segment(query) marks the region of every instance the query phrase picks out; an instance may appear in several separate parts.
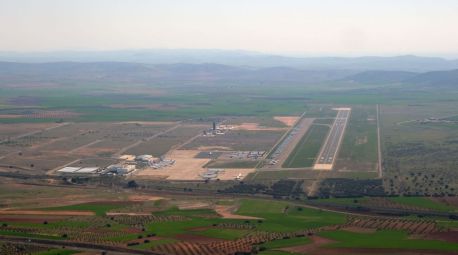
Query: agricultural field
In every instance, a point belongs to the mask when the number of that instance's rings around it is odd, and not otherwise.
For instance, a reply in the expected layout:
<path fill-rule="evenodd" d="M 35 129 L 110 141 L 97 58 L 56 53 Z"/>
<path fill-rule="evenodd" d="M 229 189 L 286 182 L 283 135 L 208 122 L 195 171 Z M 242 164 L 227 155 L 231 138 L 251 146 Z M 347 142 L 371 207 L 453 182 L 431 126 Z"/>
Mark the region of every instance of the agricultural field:
<path fill-rule="evenodd" d="M 177 195 L 153 196 L 133 190 L 117 191 L 101 188 L 86 191 L 82 188 L 60 188 L 61 194 L 53 193 L 52 188 L 34 185 L 15 184 L 15 201 L 9 200 L 13 193 L 1 193 L 0 202 L 3 206 L 0 212 L 0 249 L 5 250 L 15 249 L 20 245 L 35 254 L 76 254 L 86 249 L 81 244 L 91 244 L 96 250 L 100 247 L 109 252 L 116 251 L 120 247 L 130 254 L 137 254 L 137 251 L 147 251 L 158 254 L 176 254 L 181 255 L 196 254 L 227 254 L 257 250 L 262 254 L 294 254 L 298 253 L 317 254 L 353 251 L 359 254 L 370 254 L 374 252 L 382 252 L 387 248 L 402 252 L 413 252 L 427 250 L 434 254 L 444 251 L 455 253 L 458 249 L 452 238 L 456 234 L 455 230 L 442 228 L 434 219 L 407 219 L 400 217 L 355 216 L 340 212 L 334 212 L 307 206 L 298 202 L 260 199 L 189 197 Z M 41 238 L 66 247 L 64 250 L 52 248 L 38 242 Z M 11 244 L 8 240 L 21 237 L 29 239 L 28 243 Z M 390 242 L 389 248 L 380 244 L 384 242 Z M 82 190 L 77 197 L 74 189 Z M 12 184 L 7 184 L 2 187 L 8 189 Z M 33 204 L 26 203 L 35 199 Z"/>
<path fill-rule="evenodd" d="M 447 201 L 451 201 L 455 198 L 441 199 L 426 197 L 355 197 L 351 198 L 336 198 L 318 199 L 313 202 L 318 205 L 335 206 L 339 207 L 344 206 L 355 208 L 361 207 L 388 210 L 392 209 L 394 211 L 403 212 L 412 212 L 420 214 L 423 212 L 441 212 L 453 214 L 458 212 L 458 206 Z"/>
<path fill-rule="evenodd" d="M 97 252 L 133 254 L 193 255 L 234 254 L 238 252 L 262 254 L 458 254 L 457 197 L 458 185 L 458 135 L 456 93 L 442 93 L 426 87 L 420 91 L 394 84 L 387 86 L 349 82 L 322 82 L 311 85 L 285 83 L 281 86 L 267 82 L 251 83 L 204 81 L 129 82 L 129 89 L 124 81 L 65 80 L 43 84 L 39 89 L 22 84 L 0 86 L 0 254 L 19 250 L 33 254 L 75 254 L 87 251 L 80 244 L 94 245 Z M 337 115 L 339 106 L 352 109 L 333 168 L 326 170 L 313 169 Z M 66 167 L 106 167 L 120 162 L 140 167 L 124 176 L 116 174 L 73 175 L 59 174 L 56 170 Z M 301 128 L 291 137 L 290 146 L 276 163 L 271 157 L 296 126 Z M 378 125 L 381 133 L 381 169 L 378 163 Z M 55 242 L 53 247 L 39 242 L 43 239 Z M 135 155 L 152 155 L 149 161 Z M 174 162 L 164 166 L 157 166 L 165 161 Z"/>

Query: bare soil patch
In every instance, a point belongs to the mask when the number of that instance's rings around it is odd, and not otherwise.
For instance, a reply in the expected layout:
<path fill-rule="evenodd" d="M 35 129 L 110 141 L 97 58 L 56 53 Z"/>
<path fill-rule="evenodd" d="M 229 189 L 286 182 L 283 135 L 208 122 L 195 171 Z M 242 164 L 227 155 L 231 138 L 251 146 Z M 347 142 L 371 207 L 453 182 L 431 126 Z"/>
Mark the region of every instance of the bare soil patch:
<path fill-rule="evenodd" d="M 313 253 L 319 250 L 321 246 L 335 242 L 335 241 L 325 238 L 318 236 L 311 236 L 310 238 L 312 242 L 312 243 L 304 245 L 288 247 L 280 249 L 279 250 L 285 251 L 287 252 L 305 254 Z M 321 253 L 316 253 L 319 254 Z"/>
<path fill-rule="evenodd" d="M 274 119 L 281 122 L 285 124 L 285 125 L 290 127 L 294 125 L 299 118 L 298 116 L 275 116 Z"/>
<path fill-rule="evenodd" d="M 166 158 L 175 160 L 175 164 L 171 166 L 158 169 L 148 168 L 137 172 L 136 175 L 142 177 L 150 177 L 167 176 L 166 178 L 170 180 L 203 180 L 199 175 L 203 174 L 206 170 L 202 167 L 210 161 L 210 159 L 194 158 L 201 151 L 193 150 L 173 150 L 166 155 Z"/>
<path fill-rule="evenodd" d="M 28 215 L 7 215 L 3 216 L 0 216 L 0 222 L 17 222 L 38 223 L 43 223 L 44 221 L 51 222 L 57 221 L 68 218 L 69 217 L 63 216 L 56 216 L 58 215 L 50 216 L 42 216 L 38 215 L 33 217 L 31 217 Z"/>
<path fill-rule="evenodd" d="M 128 198 L 129 201 L 155 201 L 160 200 L 165 198 L 163 197 L 155 196 L 140 194 L 137 194 L 133 195 L 129 195 Z"/>
<path fill-rule="evenodd" d="M 0 215 L 45 215 L 56 216 L 54 215 L 61 216 L 91 216 L 95 215 L 95 213 L 91 211 L 50 211 L 32 210 L 28 210 L 12 211 L 14 210 L 2 211 L 0 209 Z"/>
<path fill-rule="evenodd" d="M 26 135 L 32 132 L 37 131 L 51 127 L 57 125 L 54 123 L 29 123 L 25 124 L 21 123 L 22 124 L 4 124 L 0 125 L 0 140 L 8 138 L 14 140 L 15 136 Z M 6 115 L 9 116 L 11 115 Z"/>
<path fill-rule="evenodd" d="M 0 114 L 0 119 L 10 119 L 21 118 L 22 116 L 23 115 L 12 114 L 10 115 L 6 114 Z"/>
<path fill-rule="evenodd" d="M 458 230 L 452 230 L 454 231 L 442 232 L 438 232 L 427 235 L 427 238 L 438 240 L 441 240 L 449 242 L 453 242 L 458 243 Z"/>
<path fill-rule="evenodd" d="M 254 220 L 261 219 L 263 218 L 248 216 L 246 216 L 234 214 L 233 213 L 236 209 L 236 207 L 232 206 L 220 205 L 216 205 L 214 209 L 222 218 L 229 219 L 239 219 Z"/>
<path fill-rule="evenodd" d="M 198 209 L 209 208 L 210 206 L 210 204 L 205 202 L 199 201 L 179 201 L 175 203 L 181 211 L 182 210 L 187 210 Z"/>
<path fill-rule="evenodd" d="M 435 197 L 429 198 L 432 200 L 441 203 L 443 203 L 449 206 L 453 206 L 458 208 L 458 197 L 454 196 L 452 197 Z"/>
<path fill-rule="evenodd" d="M 234 130 L 239 130 L 258 131 L 281 131 L 286 130 L 286 128 L 270 127 L 260 126 L 259 123 L 242 123 L 242 124 L 234 126 Z"/>

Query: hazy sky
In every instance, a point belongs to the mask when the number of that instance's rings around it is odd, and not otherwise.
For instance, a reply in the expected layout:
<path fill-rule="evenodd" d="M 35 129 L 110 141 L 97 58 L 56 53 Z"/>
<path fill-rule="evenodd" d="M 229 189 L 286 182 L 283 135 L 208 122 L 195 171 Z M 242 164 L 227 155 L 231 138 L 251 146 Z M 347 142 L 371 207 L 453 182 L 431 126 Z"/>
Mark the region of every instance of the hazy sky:
<path fill-rule="evenodd" d="M 382 55 L 405 54 L 442 55 L 451 54 L 458 55 L 458 0 L 271 0 L 0 0 L 0 51 L 25 51 L 78 50 L 95 49 L 99 50 L 161 48 L 187 48 L 240 49 L 274 53 L 300 53 L 306 55 Z"/>

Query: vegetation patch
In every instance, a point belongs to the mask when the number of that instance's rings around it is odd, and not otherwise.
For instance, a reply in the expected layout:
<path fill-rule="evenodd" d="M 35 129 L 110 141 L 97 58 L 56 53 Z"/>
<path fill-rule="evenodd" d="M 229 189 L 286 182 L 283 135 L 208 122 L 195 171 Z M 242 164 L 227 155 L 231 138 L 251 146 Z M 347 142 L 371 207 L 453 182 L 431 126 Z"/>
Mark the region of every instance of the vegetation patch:
<path fill-rule="evenodd" d="M 458 249 L 458 243 L 453 243 L 435 240 L 431 240 L 409 239 L 409 236 L 405 232 L 386 230 L 381 230 L 372 234 L 368 233 L 357 233 L 345 231 L 322 232 L 318 235 L 337 241 L 337 243 L 328 244 L 327 247 L 342 248 L 381 248 L 404 249 L 421 249 L 444 250 L 448 250 L 452 251 Z"/>
<path fill-rule="evenodd" d="M 288 168 L 292 168 L 311 167 L 314 163 L 319 152 L 322 144 L 330 128 L 326 126 L 316 125 L 312 125 L 305 135 L 301 139 L 293 151 L 288 157 L 282 167 Z"/>
<path fill-rule="evenodd" d="M 131 202 L 112 202 L 114 203 L 108 202 L 90 202 L 92 203 L 87 203 L 71 205 L 58 207 L 45 208 L 41 210 L 62 211 L 92 211 L 98 216 L 104 216 L 108 211 L 128 206 L 132 204 Z"/>

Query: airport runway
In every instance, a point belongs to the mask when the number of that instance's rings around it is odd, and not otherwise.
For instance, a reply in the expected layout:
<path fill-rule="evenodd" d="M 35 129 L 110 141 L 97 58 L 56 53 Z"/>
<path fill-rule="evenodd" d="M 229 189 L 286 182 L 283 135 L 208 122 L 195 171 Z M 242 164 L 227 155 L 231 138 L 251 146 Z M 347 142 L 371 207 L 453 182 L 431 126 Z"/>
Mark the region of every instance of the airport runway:
<path fill-rule="evenodd" d="M 341 143 L 347 122 L 350 115 L 351 109 L 349 108 L 339 108 L 337 115 L 332 127 L 326 140 L 324 145 L 321 150 L 318 158 L 314 167 L 316 169 L 324 169 L 331 170 L 334 162 L 337 155 L 338 150 Z"/>

